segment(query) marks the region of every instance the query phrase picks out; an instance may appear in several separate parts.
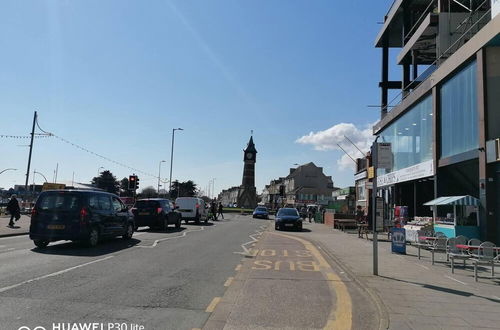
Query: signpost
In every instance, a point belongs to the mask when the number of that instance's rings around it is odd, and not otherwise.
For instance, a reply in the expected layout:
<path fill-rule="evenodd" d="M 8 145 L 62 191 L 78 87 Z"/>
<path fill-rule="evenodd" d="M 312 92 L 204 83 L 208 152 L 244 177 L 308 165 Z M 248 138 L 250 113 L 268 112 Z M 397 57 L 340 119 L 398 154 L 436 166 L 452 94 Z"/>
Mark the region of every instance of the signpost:
<path fill-rule="evenodd" d="M 393 253 L 406 254 L 406 238 L 405 229 L 403 228 L 392 228 L 391 231 L 391 249 Z"/>

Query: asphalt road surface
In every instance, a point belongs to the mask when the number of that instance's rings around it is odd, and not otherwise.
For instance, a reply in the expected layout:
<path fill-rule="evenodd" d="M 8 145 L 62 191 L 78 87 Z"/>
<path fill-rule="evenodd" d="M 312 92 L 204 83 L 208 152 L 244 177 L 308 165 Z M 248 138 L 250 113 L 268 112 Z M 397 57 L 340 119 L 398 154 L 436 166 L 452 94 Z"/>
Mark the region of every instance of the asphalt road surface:
<path fill-rule="evenodd" d="M 201 328 L 207 320 L 215 297 L 221 297 L 227 289 L 224 285 L 229 277 L 234 276 L 235 268 L 241 261 L 242 244 L 252 240 L 249 236 L 265 228 L 270 222 L 237 215 L 226 215 L 226 220 L 205 225 L 183 224 L 180 230 L 171 229 L 166 233 L 140 229 L 129 242 L 119 238 L 102 242 L 95 248 L 88 248 L 73 242 L 55 242 L 43 250 L 36 249 L 27 236 L 0 238 L 0 329 L 18 329 L 24 325 L 32 329 L 37 326 L 53 329 L 54 324 L 73 323 L 102 324 L 106 330 L 109 323 L 120 323 L 122 330 L 142 325 L 146 329 L 186 329 Z"/>

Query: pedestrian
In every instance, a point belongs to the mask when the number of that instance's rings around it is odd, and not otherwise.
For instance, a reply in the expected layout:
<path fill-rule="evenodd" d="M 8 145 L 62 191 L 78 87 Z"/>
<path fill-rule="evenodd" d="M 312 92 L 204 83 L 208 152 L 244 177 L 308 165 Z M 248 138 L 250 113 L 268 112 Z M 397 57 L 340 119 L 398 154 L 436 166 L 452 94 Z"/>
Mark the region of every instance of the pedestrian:
<path fill-rule="evenodd" d="M 223 212 L 223 207 L 221 202 L 219 202 L 218 207 L 218 211 L 217 216 L 219 216 L 219 214 L 222 218 L 223 219 L 224 219 Z"/>
<path fill-rule="evenodd" d="M 17 197 L 14 193 L 10 199 L 7 206 L 7 210 L 10 214 L 10 220 L 8 226 L 13 228 L 14 224 L 14 218 L 16 222 L 20 219 L 20 208 L 19 203 L 16 198 Z"/>
<path fill-rule="evenodd" d="M 211 212 L 213 217 L 213 221 L 217 221 L 218 219 L 217 215 L 217 211 L 216 202 L 214 201 L 212 201 L 211 206 Z"/>
<path fill-rule="evenodd" d="M 313 222 L 310 220 L 314 219 L 315 213 L 315 209 L 314 207 L 310 207 L 309 209 L 308 216 L 309 223 Z"/>

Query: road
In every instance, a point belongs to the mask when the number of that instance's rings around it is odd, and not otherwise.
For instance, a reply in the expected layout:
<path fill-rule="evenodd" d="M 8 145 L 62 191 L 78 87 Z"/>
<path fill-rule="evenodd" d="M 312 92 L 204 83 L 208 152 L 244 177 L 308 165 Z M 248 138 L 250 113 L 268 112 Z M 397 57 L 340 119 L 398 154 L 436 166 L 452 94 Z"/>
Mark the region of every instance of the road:
<path fill-rule="evenodd" d="M 69 242 L 53 243 L 45 250 L 36 250 L 27 236 L 12 237 L 0 239 L 0 319 L 1 329 L 17 329 L 21 326 L 42 326 L 51 328 L 53 323 L 66 322 L 91 322 L 102 323 L 115 322 L 144 325 L 146 329 L 184 329 L 201 328 L 208 318 L 207 307 L 215 297 L 223 295 L 227 278 L 234 274 L 234 269 L 243 256 L 233 252 L 243 251 L 240 245 L 252 239 L 248 238 L 268 222 L 233 215 L 226 216 L 227 220 L 205 226 L 185 225 L 178 232 L 172 228 L 169 233 L 144 231 L 137 232 L 132 241 L 126 242 L 118 239 L 102 242 L 98 247 L 91 249 Z"/>
<path fill-rule="evenodd" d="M 225 220 L 205 225 L 183 224 L 180 230 L 170 229 L 167 233 L 140 229 L 129 242 L 119 238 L 102 242 L 95 248 L 87 248 L 77 243 L 67 242 L 53 243 L 43 250 L 36 249 L 27 236 L 0 238 L 0 329 L 18 329 L 23 326 L 33 329 L 37 326 L 50 329 L 63 324 L 102 324 L 106 330 L 109 323 L 127 324 L 120 330 L 139 329 L 132 326 L 142 326 L 146 329 L 216 329 L 220 328 L 237 329 L 258 326 L 262 328 L 330 328 L 347 329 L 370 323 L 363 315 L 374 313 L 368 305 L 360 308 L 367 300 L 344 278 L 340 271 L 329 266 L 318 250 L 306 241 L 275 233 L 273 223 L 265 220 L 255 220 L 248 216 L 227 214 Z M 232 295 L 240 299 L 231 303 L 230 314 L 227 307 Z M 308 238 L 306 228 L 301 237 Z"/>

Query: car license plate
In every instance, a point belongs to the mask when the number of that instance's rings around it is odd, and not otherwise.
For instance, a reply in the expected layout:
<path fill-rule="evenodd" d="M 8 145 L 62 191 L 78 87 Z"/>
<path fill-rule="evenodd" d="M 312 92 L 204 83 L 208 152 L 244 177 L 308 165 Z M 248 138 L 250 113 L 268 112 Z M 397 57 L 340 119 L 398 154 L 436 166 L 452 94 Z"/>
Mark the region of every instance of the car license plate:
<path fill-rule="evenodd" d="M 139 215 L 142 215 L 140 216 L 145 215 L 149 215 L 149 212 L 139 212 Z"/>
<path fill-rule="evenodd" d="M 294 226 L 294 224 L 285 224 L 286 227 L 290 227 Z"/>
<path fill-rule="evenodd" d="M 48 225 L 47 228 L 53 230 L 58 230 L 65 229 L 65 225 Z"/>

